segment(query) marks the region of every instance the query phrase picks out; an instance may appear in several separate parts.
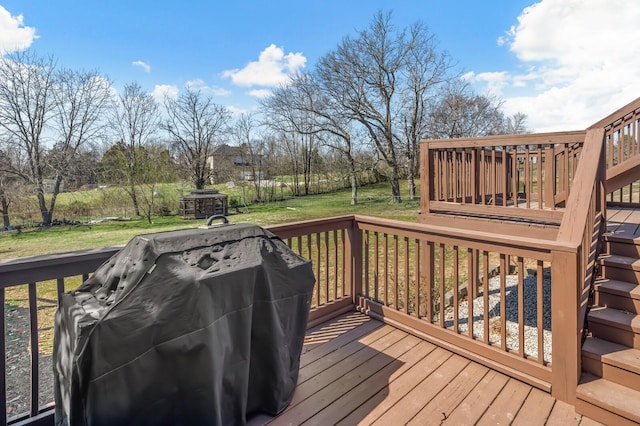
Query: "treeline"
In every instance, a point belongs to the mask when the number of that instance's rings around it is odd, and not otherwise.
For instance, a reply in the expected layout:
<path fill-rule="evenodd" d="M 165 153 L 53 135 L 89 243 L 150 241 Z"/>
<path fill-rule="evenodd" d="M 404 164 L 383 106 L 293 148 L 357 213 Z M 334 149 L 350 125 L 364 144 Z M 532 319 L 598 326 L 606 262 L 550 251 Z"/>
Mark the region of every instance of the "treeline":
<path fill-rule="evenodd" d="M 62 190 L 73 190 L 88 184 L 120 185 L 127 193 L 134 213 L 151 220 L 157 183 L 187 181 L 194 187 L 241 179 L 252 182 L 256 202 L 268 200 L 263 181 L 290 175 L 295 196 L 312 192 L 313 176 L 323 175 L 349 181 L 352 204 L 358 203 L 358 188 L 364 176 L 367 181 L 389 180 L 393 199 L 400 203 L 400 179 L 409 181 L 409 197 L 415 197 L 419 168 L 419 140 L 424 139 L 464 137 L 525 132 L 526 115 L 505 116 L 500 98 L 475 93 L 456 71 L 451 58 L 437 46 L 435 37 L 422 22 L 403 29 L 394 27 L 391 13 L 376 14 L 367 28 L 346 37 L 319 60 L 314 69 L 291 76 L 290 80 L 261 101 L 259 111 L 236 115 L 199 89 L 187 86 L 176 96 L 158 100 L 134 81 L 117 93 L 108 77 L 95 70 L 74 70 L 59 66 L 53 56 L 40 56 L 28 50 L 0 57 L 0 210 L 5 228 L 10 225 L 10 210 L 23 197 L 35 195 L 43 225 L 52 224 L 57 196 Z"/>

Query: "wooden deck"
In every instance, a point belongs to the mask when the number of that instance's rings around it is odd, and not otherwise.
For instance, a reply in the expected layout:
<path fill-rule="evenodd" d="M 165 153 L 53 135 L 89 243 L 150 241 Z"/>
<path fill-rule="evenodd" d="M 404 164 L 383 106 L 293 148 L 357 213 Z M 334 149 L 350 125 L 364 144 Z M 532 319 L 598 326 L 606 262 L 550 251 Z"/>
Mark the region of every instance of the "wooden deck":
<path fill-rule="evenodd" d="M 607 233 L 617 238 L 624 239 L 633 239 L 640 238 L 640 209 L 626 208 L 615 208 L 609 207 L 607 210 Z"/>
<path fill-rule="evenodd" d="M 548 394 L 420 339 L 362 314 L 349 313 L 308 331 L 302 356 L 298 383 L 292 402 L 282 414 L 275 418 L 260 416 L 251 420 L 250 425 L 307 425 L 404 424 L 427 425 L 433 424 L 470 425 L 522 424 L 593 425 L 600 424 L 577 414 L 572 406 L 556 400 Z"/>

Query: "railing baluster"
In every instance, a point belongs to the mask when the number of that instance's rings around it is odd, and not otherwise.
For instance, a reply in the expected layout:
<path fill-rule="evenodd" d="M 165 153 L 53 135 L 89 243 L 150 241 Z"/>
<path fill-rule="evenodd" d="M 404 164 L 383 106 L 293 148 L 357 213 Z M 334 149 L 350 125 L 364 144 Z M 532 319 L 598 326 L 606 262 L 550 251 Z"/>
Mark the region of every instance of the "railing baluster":
<path fill-rule="evenodd" d="M 374 271 L 374 285 L 375 283 L 374 292 L 374 297 L 376 301 L 380 301 L 379 292 L 379 287 L 380 283 L 379 276 L 379 255 L 380 257 L 379 248 L 379 235 L 376 230 L 374 233 L 374 248 L 375 252 L 373 269 Z"/>
<path fill-rule="evenodd" d="M 500 321 L 501 343 L 501 349 L 506 351 L 506 335 L 507 337 L 506 328 L 506 279 L 508 272 L 508 268 L 509 266 L 506 262 L 506 257 L 504 253 L 500 253 Z"/>
<path fill-rule="evenodd" d="M 453 325 L 453 330 L 457 333 L 459 333 L 459 248 L 456 244 L 453 247 L 453 284 L 452 288 L 453 296 L 453 312 L 454 316 Z"/>
<path fill-rule="evenodd" d="M 507 146 L 503 146 L 503 151 L 501 156 L 502 158 L 502 171 L 500 180 L 501 188 L 500 188 L 503 195 L 502 198 L 502 206 L 506 208 L 508 199 L 507 201 L 508 196 L 507 192 L 508 174 L 507 153 L 509 152 Z"/>
<path fill-rule="evenodd" d="M 518 337 L 519 343 L 519 353 L 522 357 L 526 357 L 525 346 L 524 348 L 525 343 L 524 324 L 525 317 L 524 296 L 525 289 L 524 288 L 524 263 L 523 258 L 519 256 L 517 259 L 518 275 L 518 329 L 519 333 Z"/>
<path fill-rule="evenodd" d="M 472 149 L 470 155 L 470 166 L 471 188 L 471 197 L 472 197 L 471 201 L 474 206 L 478 202 L 477 198 L 479 194 L 478 189 L 478 178 L 477 149 Z"/>
<path fill-rule="evenodd" d="M 483 339 L 485 344 L 489 344 L 490 339 L 489 338 L 489 270 L 490 266 L 489 261 L 489 253 L 485 250 L 483 253 L 484 268 L 483 277 L 483 310 L 484 328 Z"/>
<path fill-rule="evenodd" d="M 510 154 L 511 162 L 511 197 L 513 201 L 513 205 L 515 208 L 519 208 L 518 197 L 519 190 L 518 175 L 518 164 L 519 162 L 517 149 L 513 149 Z"/>
<path fill-rule="evenodd" d="M 434 288 L 435 266 L 435 247 L 433 241 L 427 241 L 425 245 L 425 260 L 426 258 L 425 267 L 426 265 L 425 277 L 427 281 L 426 308 L 426 315 L 429 323 L 433 323 L 433 315 L 434 299 L 433 294 Z"/>
<path fill-rule="evenodd" d="M 395 233 L 393 236 L 393 251 L 394 253 L 393 260 L 394 258 L 393 271 L 394 299 L 393 304 L 395 309 L 398 310 L 400 309 L 399 302 L 399 257 L 400 255 L 399 250 L 399 246 L 398 237 Z"/>
<path fill-rule="evenodd" d="M 329 254 L 329 232 L 323 232 L 324 238 L 324 256 L 325 264 L 324 268 L 325 282 L 325 299 L 327 303 L 332 300 L 336 300 L 337 298 L 334 292 L 334 299 L 331 299 L 330 294 L 330 288 L 331 288 L 329 279 L 330 275 L 329 266 L 330 268 L 329 259 L 330 259 Z"/>
<path fill-rule="evenodd" d="M 333 257 L 334 273 L 333 277 L 334 297 L 335 301 L 339 299 L 338 290 L 338 264 L 339 266 L 338 259 L 338 234 L 337 230 L 333 230 Z"/>
<path fill-rule="evenodd" d="M 410 262 L 409 241 L 408 237 L 404 237 L 404 279 L 405 283 L 404 287 L 405 291 L 405 304 L 404 308 L 405 314 L 409 314 L 409 301 L 410 285 L 409 280 L 410 276 L 409 272 L 410 266 L 409 267 Z"/>
<path fill-rule="evenodd" d="M 65 291 L 65 287 L 64 278 L 58 278 L 57 281 L 57 294 L 58 306 L 60 303 L 62 295 Z"/>
<path fill-rule="evenodd" d="M 389 260 L 388 239 L 388 234 L 384 233 L 383 235 L 384 253 L 383 265 L 384 277 L 384 305 L 389 307 L 388 297 L 389 269 L 388 264 Z"/>
<path fill-rule="evenodd" d="M 459 179 L 458 154 L 455 148 L 452 152 L 453 162 L 452 160 L 453 166 L 452 182 L 453 190 L 453 202 L 459 202 L 458 198 L 459 190 L 458 192 Z"/>
<path fill-rule="evenodd" d="M 481 199 L 480 204 L 482 205 L 486 204 L 486 184 L 487 186 L 486 179 L 487 179 L 486 174 L 486 150 L 483 148 L 481 148 L 480 153 L 480 163 L 479 167 L 480 171 L 480 193 Z"/>
<path fill-rule="evenodd" d="M 439 310 L 439 319 L 440 327 L 444 329 L 444 318 L 445 296 L 445 244 L 440 242 L 439 247 Z"/>
<path fill-rule="evenodd" d="M 420 313 L 421 299 L 420 295 L 421 285 L 421 244 L 419 239 L 414 239 L 414 262 L 415 291 L 415 298 L 414 309 L 416 317 L 419 318 L 421 317 Z"/>
<path fill-rule="evenodd" d="M 536 184 L 537 182 L 538 204 L 539 209 L 542 209 L 544 207 L 543 196 L 543 190 L 542 167 L 542 158 L 543 146 L 538 144 L 537 158 L 536 156 L 537 175 Z"/>
<path fill-rule="evenodd" d="M 341 280 L 342 284 L 341 295 L 343 297 L 351 294 L 350 286 L 351 280 L 355 277 L 349 277 L 349 286 L 347 280 L 346 269 L 347 271 L 346 262 L 347 262 L 346 255 L 346 240 L 345 233 L 346 233 L 345 229 L 341 229 L 340 233 L 341 237 Z M 348 269 L 351 270 L 351 268 Z"/>
<path fill-rule="evenodd" d="M 537 289 L 536 293 L 537 301 L 537 315 L 538 349 L 538 363 L 542 365 L 544 364 L 544 270 L 542 261 L 538 260 L 536 267 L 536 281 Z"/>
<path fill-rule="evenodd" d="M 28 283 L 29 306 L 30 326 L 30 347 L 31 375 L 30 408 L 30 416 L 36 416 L 39 411 L 39 353 L 38 330 L 37 300 L 36 283 Z"/>
<path fill-rule="evenodd" d="M 473 339 L 473 329 L 474 301 L 477 293 L 476 288 L 477 270 L 476 272 L 477 258 L 477 250 L 469 248 L 467 250 L 467 267 L 468 271 L 467 286 L 467 299 L 468 311 L 467 318 L 469 337 Z"/>
<path fill-rule="evenodd" d="M 529 146 L 526 146 L 525 150 L 524 159 L 524 164 L 525 186 L 525 190 L 526 208 L 531 208 L 531 190 L 532 180 L 530 162 L 530 157 Z"/>
<path fill-rule="evenodd" d="M 442 167 L 441 174 L 443 181 L 443 201 L 450 201 L 450 195 L 451 191 L 450 186 L 451 179 L 450 174 L 451 174 L 450 169 L 450 163 L 449 161 L 450 151 L 444 151 L 442 155 L 443 155 L 443 163 Z"/>
<path fill-rule="evenodd" d="M 317 286 L 316 286 L 318 306 L 324 305 L 324 301 L 321 297 L 321 289 L 322 285 L 321 278 L 321 265 L 322 265 L 320 257 L 321 256 L 320 237 L 320 233 L 315 233 L 315 250 Z M 313 253 L 311 245 L 313 244 L 310 236 L 309 238 L 309 248 L 310 252 L 309 259 L 313 258 L 311 253 Z"/>
<path fill-rule="evenodd" d="M 363 233 L 363 240 L 364 256 L 363 260 L 364 276 L 364 281 L 363 285 L 365 289 L 365 297 L 371 297 L 372 292 L 370 288 L 371 283 L 370 276 L 369 262 L 370 256 L 370 243 L 369 238 L 370 232 L 365 230 Z"/>
<path fill-rule="evenodd" d="M 495 206 L 497 205 L 496 200 L 496 181 L 497 175 L 496 152 L 496 148 L 491 146 L 491 166 L 490 181 L 490 185 L 492 192 L 492 205 Z"/>

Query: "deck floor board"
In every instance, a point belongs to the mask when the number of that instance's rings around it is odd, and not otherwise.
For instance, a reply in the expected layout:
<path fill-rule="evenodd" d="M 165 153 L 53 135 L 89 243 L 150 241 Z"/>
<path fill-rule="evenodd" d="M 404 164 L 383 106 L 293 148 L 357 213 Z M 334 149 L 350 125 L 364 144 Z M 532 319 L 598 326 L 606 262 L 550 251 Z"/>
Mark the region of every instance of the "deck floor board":
<path fill-rule="evenodd" d="M 358 313 L 348 313 L 308 331 L 301 359 L 300 378 L 291 403 L 278 417 L 260 415 L 250 419 L 249 425 L 327 425 L 414 424 L 418 425 L 439 424 L 541 424 L 597 424 L 577 414 L 572 406 L 558 401 L 546 393 L 395 328 Z"/>

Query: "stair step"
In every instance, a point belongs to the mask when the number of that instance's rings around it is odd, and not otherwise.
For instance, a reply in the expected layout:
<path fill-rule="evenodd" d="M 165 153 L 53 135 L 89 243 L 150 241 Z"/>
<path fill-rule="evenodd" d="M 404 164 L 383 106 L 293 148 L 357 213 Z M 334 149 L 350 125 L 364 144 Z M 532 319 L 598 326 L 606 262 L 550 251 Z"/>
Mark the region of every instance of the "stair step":
<path fill-rule="evenodd" d="M 588 327 L 593 336 L 631 347 L 640 349 L 640 315 L 629 312 L 606 307 L 595 306 L 591 309 L 588 315 Z"/>
<path fill-rule="evenodd" d="M 579 413 L 606 424 L 626 424 L 640 423 L 640 392 L 604 379 L 588 374 L 583 374 L 579 385 L 576 391 L 577 398 L 576 409 Z"/>
<path fill-rule="evenodd" d="M 623 238 L 615 239 L 605 238 L 605 252 L 612 255 L 616 255 L 640 258 L 640 239 L 633 239 Z"/>
<path fill-rule="evenodd" d="M 633 283 L 640 284 L 640 258 L 606 254 L 599 257 L 602 275 L 605 278 Z"/>
<path fill-rule="evenodd" d="M 594 304 L 631 312 L 636 313 L 640 313 L 640 285 L 631 282 L 609 279 L 599 279 L 595 284 L 595 297 Z"/>
<path fill-rule="evenodd" d="M 585 342 L 582 349 L 583 366 L 583 370 L 595 375 L 634 389 L 640 392 L 640 350 L 621 345 L 602 339 L 592 337 L 588 337 Z"/>

